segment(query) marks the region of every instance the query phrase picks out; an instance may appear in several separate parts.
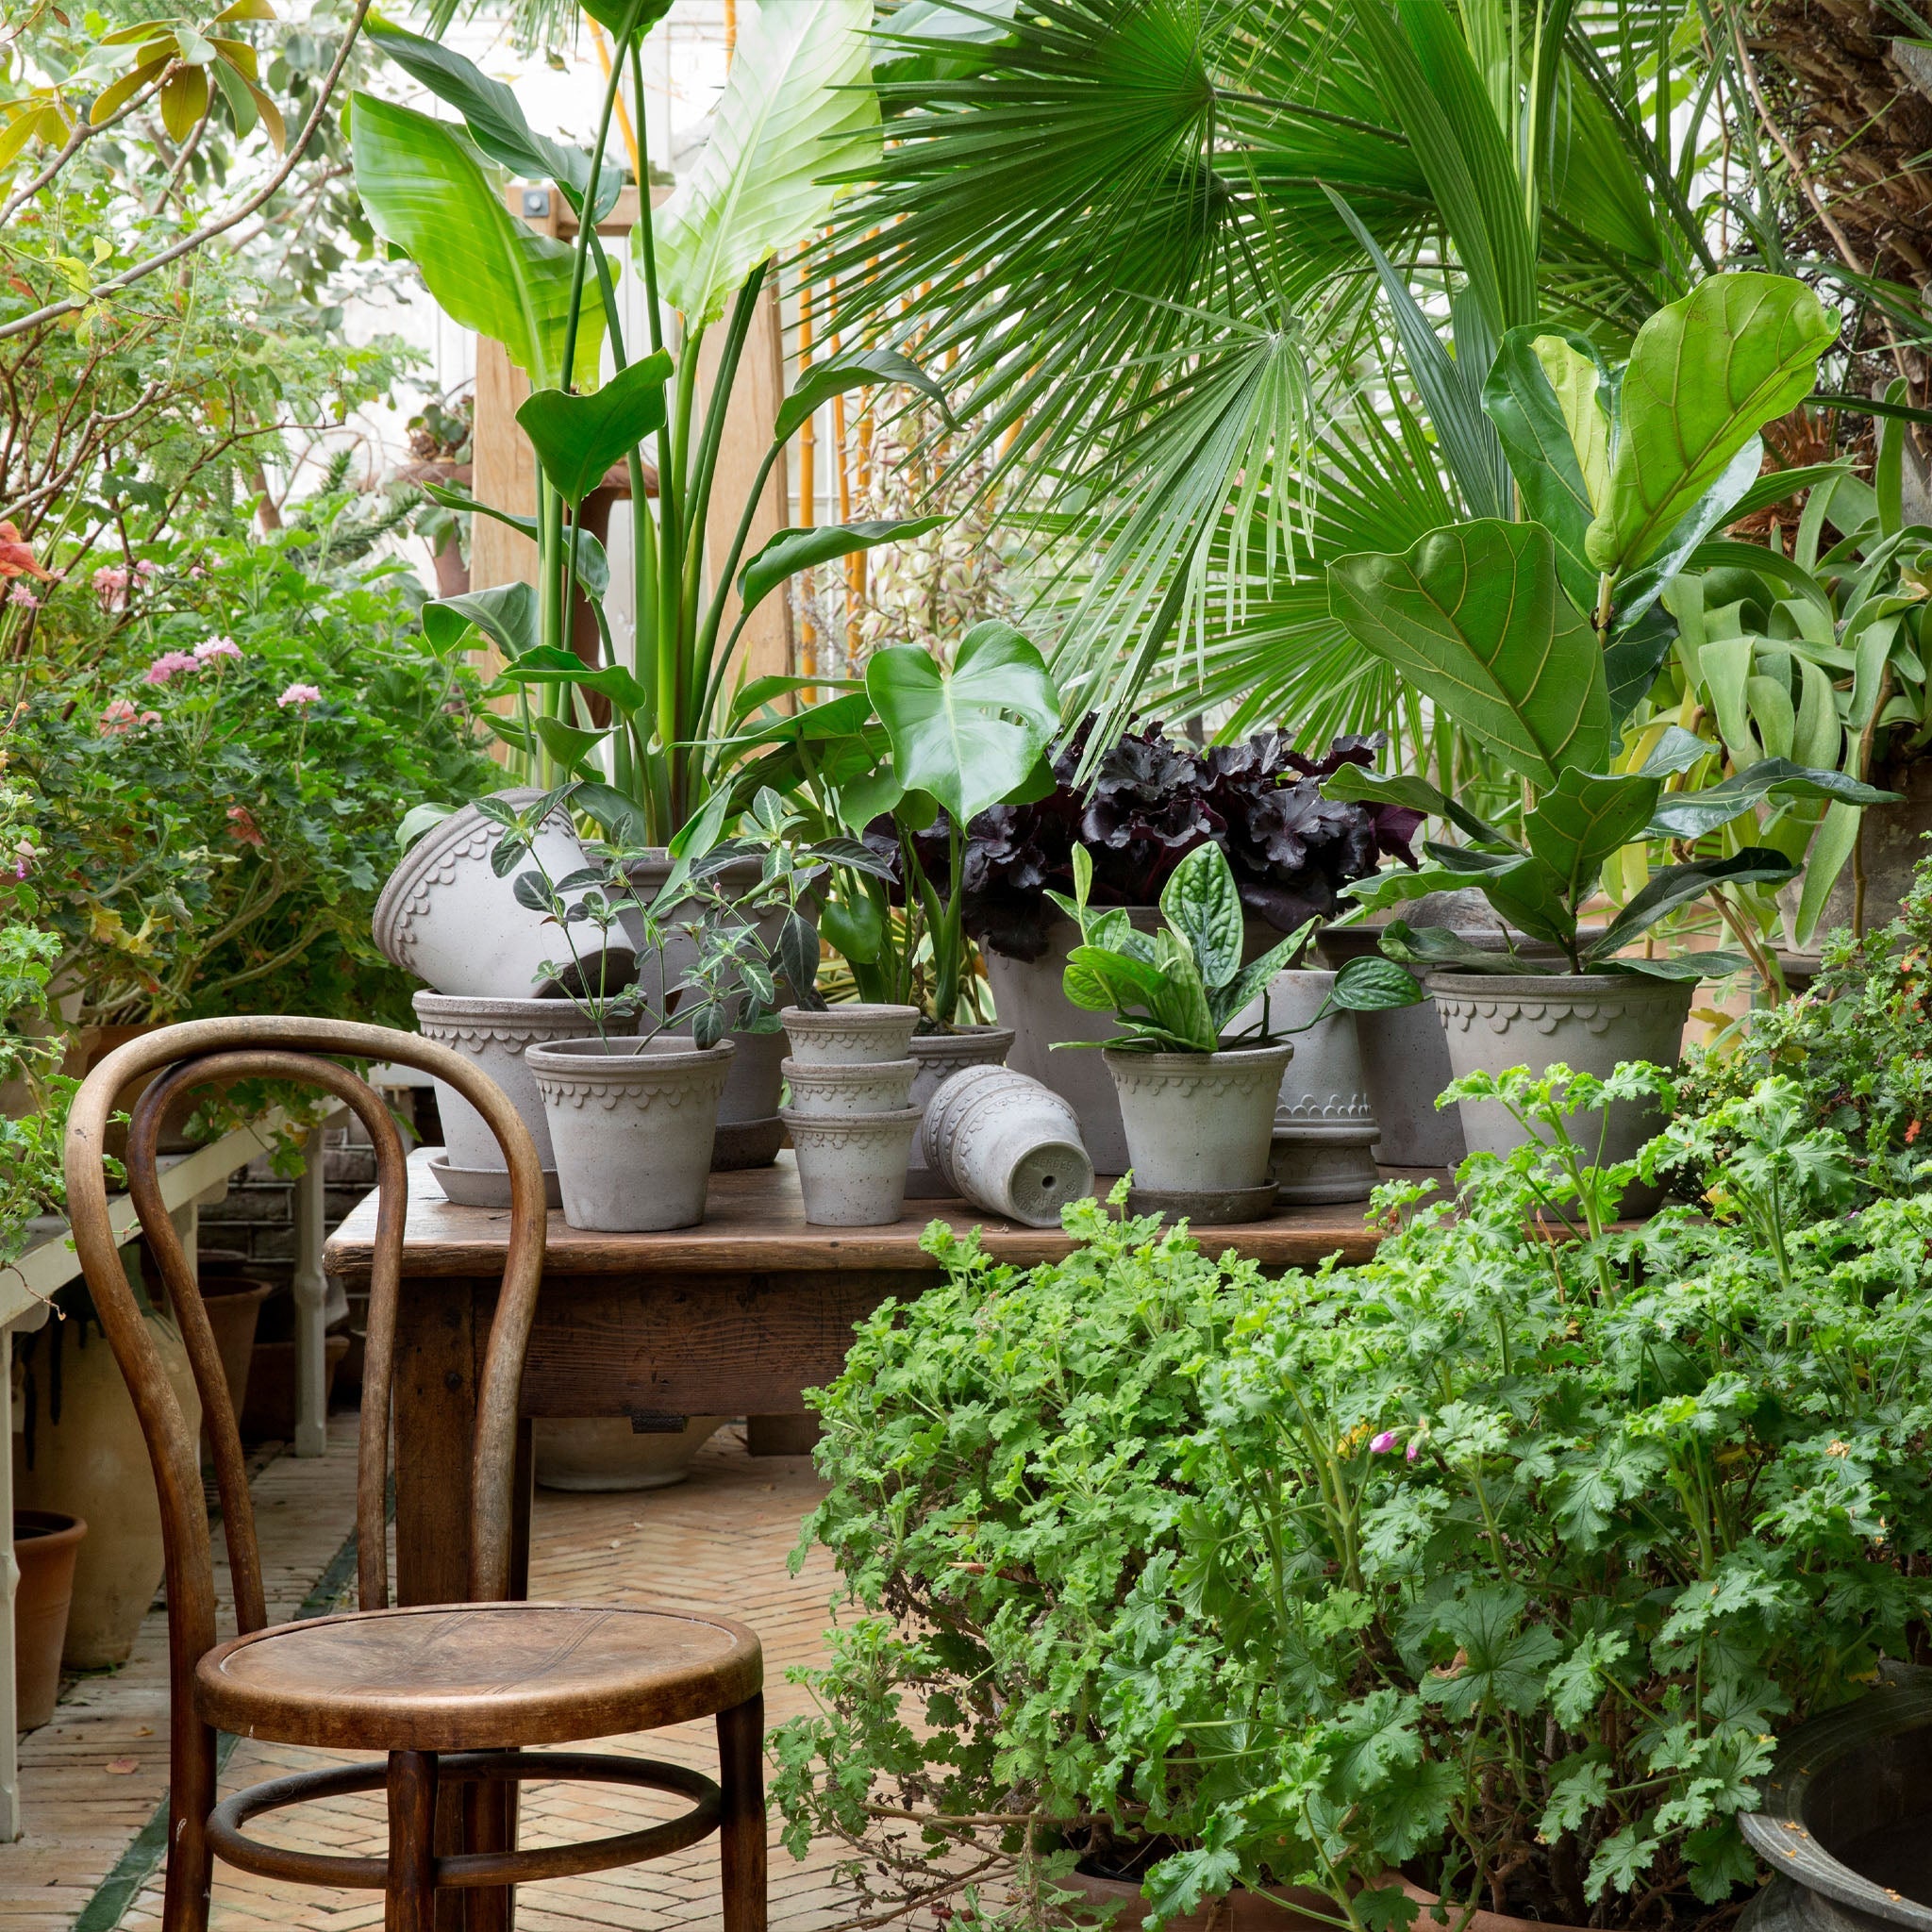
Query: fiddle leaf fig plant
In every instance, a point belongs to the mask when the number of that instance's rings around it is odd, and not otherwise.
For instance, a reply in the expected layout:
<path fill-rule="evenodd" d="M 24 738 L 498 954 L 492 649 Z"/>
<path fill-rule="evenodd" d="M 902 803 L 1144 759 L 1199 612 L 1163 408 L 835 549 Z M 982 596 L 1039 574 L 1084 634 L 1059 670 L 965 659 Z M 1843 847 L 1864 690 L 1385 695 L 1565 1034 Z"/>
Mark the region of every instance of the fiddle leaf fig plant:
<path fill-rule="evenodd" d="M 1263 1045 L 1291 1031 L 1305 1031 L 1336 1009 L 1376 1010 L 1412 1004 L 1423 995 L 1414 978 L 1391 958 L 1353 959 L 1338 974 L 1329 999 L 1303 1027 L 1271 1028 L 1267 993 L 1274 977 L 1288 967 L 1319 922 L 1311 922 L 1245 967 L 1241 964 L 1245 927 L 1240 894 L 1224 852 L 1209 841 L 1184 858 L 1161 892 L 1162 929 L 1151 934 L 1136 929 L 1126 908 L 1091 908 L 1092 860 L 1083 846 L 1073 851 L 1074 895 L 1050 894 L 1080 929 L 1082 942 L 1070 951 L 1062 983 L 1069 1001 L 1086 1010 L 1113 1012 L 1121 1034 L 1108 1041 L 1056 1043 L 1127 1050 L 1211 1054 L 1240 1043 Z"/>
<path fill-rule="evenodd" d="M 1669 978 L 1703 977 L 1750 965 L 1775 978 L 1757 936 L 1757 918 L 1728 897 L 1727 888 L 1781 885 L 1798 873 L 1801 855 L 1742 835 L 1716 853 L 1695 851 L 1696 840 L 1772 799 L 1824 799 L 1857 808 L 1890 797 L 1851 774 L 1776 757 L 1737 766 L 1709 804 L 1673 782 L 1711 763 L 1709 743 L 1679 726 L 1646 731 L 1635 753 L 1622 751 L 1623 724 L 1654 685 L 1677 631 L 1657 596 L 1716 527 L 1749 508 L 1762 457 L 1759 429 L 1807 393 L 1836 326 L 1808 288 L 1785 276 L 1716 275 L 1646 322 L 1622 372 L 1607 371 L 1587 339 L 1530 325 L 1508 332 L 1485 386 L 1484 400 L 1517 481 L 1524 520 L 1481 519 L 1428 532 L 1403 554 L 1355 554 L 1329 570 L 1330 608 L 1359 643 L 1391 665 L 1524 785 L 1523 811 L 1509 831 L 1490 824 L 1424 781 L 1345 766 L 1327 782 L 1328 797 L 1399 804 L 1442 817 L 1468 843 L 1426 842 L 1424 870 L 1375 882 L 1381 906 L 1448 886 L 1476 886 L 1509 925 L 1560 948 L 1573 972 L 1633 971 Z M 1708 898 L 1747 953 L 1624 959 L 1617 955 L 1672 911 Z M 1613 858 L 1656 840 L 1680 861 L 1630 878 L 1624 907 L 1592 941 L 1579 941 L 1579 914 Z M 1512 956 L 1473 950 L 1441 931 L 1391 933 L 1407 956 L 1494 971 L 1529 971 Z"/>

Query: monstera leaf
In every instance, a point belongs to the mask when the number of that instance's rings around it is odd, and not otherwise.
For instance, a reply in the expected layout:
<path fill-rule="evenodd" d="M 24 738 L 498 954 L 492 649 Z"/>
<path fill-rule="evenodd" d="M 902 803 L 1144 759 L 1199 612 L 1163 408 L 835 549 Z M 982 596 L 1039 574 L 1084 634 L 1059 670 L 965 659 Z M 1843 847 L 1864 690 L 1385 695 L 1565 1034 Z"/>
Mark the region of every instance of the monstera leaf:
<path fill-rule="evenodd" d="M 1653 314 L 1639 332 L 1622 383 L 1619 429 L 1607 496 L 1588 532 L 1587 554 L 1595 569 L 1619 575 L 1644 562 L 1724 475 L 1747 441 L 1767 423 L 1793 408 L 1813 388 L 1818 358 L 1837 336 L 1837 325 L 1808 287 L 1790 277 L 1747 273 L 1712 275 L 1684 297 Z"/>
<path fill-rule="evenodd" d="M 1013 791 L 1030 776 L 1058 724 L 1058 695 L 1039 653 L 1018 631 L 998 620 L 988 620 L 968 631 L 950 675 L 921 648 L 902 646 L 875 652 L 866 667 L 866 690 L 891 741 L 897 778 L 908 790 L 930 793 L 960 827 Z"/>
<path fill-rule="evenodd" d="M 1611 724 L 1601 650 L 1593 631 L 1560 588 L 1553 538 L 1541 525 L 1484 520 L 1432 531 L 1403 555 L 1359 554 L 1340 558 L 1328 574 L 1332 613 L 1363 647 L 1391 664 L 1505 763 L 1540 787 L 1551 786 L 1568 769 L 1596 770 L 1607 762 Z"/>

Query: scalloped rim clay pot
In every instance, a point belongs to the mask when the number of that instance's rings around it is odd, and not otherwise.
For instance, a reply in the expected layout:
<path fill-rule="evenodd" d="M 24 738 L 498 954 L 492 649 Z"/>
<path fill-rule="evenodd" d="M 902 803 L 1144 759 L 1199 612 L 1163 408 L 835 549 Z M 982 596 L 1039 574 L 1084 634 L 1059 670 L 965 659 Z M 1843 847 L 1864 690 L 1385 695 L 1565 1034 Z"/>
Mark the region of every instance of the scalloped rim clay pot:
<path fill-rule="evenodd" d="M 920 1119 L 919 1109 L 908 1107 L 871 1113 L 815 1117 L 789 1108 L 780 1113 L 791 1132 L 801 1181 L 806 1221 L 815 1225 L 874 1226 L 895 1224 L 903 1213 L 908 1153 Z"/>
<path fill-rule="evenodd" d="M 1006 1067 L 984 1065 L 958 1070 L 943 1082 L 926 1108 L 920 1137 L 927 1170 L 945 1191 L 978 1208 L 1033 1226 L 1058 1226 L 1063 1205 L 1093 1192 L 1093 1168 L 1081 1141 L 1077 1118 L 1070 1103 L 1035 1079 Z"/>
<path fill-rule="evenodd" d="M 1258 1188 L 1268 1181 L 1271 1143 L 1279 1090 L 1294 1047 L 1285 1044 L 1198 1054 L 1105 1049 L 1102 1057 L 1116 1084 L 1135 1186 L 1141 1191 L 1194 1194 L 1224 1193 Z"/>
<path fill-rule="evenodd" d="M 582 1038 L 587 1022 L 575 1004 L 563 998 L 488 999 L 417 991 L 412 1000 L 423 1036 L 464 1054 L 500 1088 L 531 1132 L 543 1169 L 553 1171 L 556 1163 L 544 1103 L 524 1058 L 530 1045 Z M 475 1108 L 441 1079 L 434 1081 L 447 1165 L 456 1171 L 508 1170 L 496 1138 Z M 624 1020 L 611 1029 L 620 1033 L 634 1031 L 634 1020 Z"/>
<path fill-rule="evenodd" d="M 1325 1205 L 1368 1199 L 1380 1179 L 1373 1148 L 1381 1132 L 1368 1091 L 1354 1011 L 1336 1009 L 1315 1020 L 1332 991 L 1337 974 L 1321 968 L 1296 968 L 1275 975 L 1265 993 L 1269 1024 L 1293 1031 L 1294 1057 L 1280 1084 L 1274 1124 L 1271 1167 L 1277 1185 L 1277 1200 L 1285 1206 Z"/>
<path fill-rule="evenodd" d="M 655 1231 L 698 1224 L 704 1218 L 719 1107 L 735 1051 L 728 1039 L 708 1049 L 697 1049 L 687 1036 L 662 1036 L 644 1043 L 581 1039 L 528 1048 L 525 1057 L 545 1103 L 568 1225 L 593 1231 Z"/>
<path fill-rule="evenodd" d="M 780 1064 L 790 1092 L 791 1112 L 814 1119 L 873 1114 L 901 1109 L 908 1105 L 918 1068 L 915 1058 L 908 1058 L 853 1064 L 803 1062 L 788 1057 Z"/>
<path fill-rule="evenodd" d="M 1498 1072 L 1524 1064 L 1538 1072 L 1557 1062 L 1601 1077 L 1622 1061 L 1649 1060 L 1672 1069 L 1680 1058 L 1683 1032 L 1696 990 L 1695 982 L 1659 980 L 1634 974 L 1507 975 L 1437 972 L 1426 982 L 1444 1032 L 1453 1075 Z M 1656 1108 L 1626 1101 L 1610 1105 L 1607 1128 L 1598 1113 L 1569 1115 L 1566 1128 L 1591 1148 L 1602 1133 L 1605 1164 L 1629 1159 L 1662 1124 Z M 1496 1102 L 1457 1102 L 1468 1149 L 1506 1156 L 1530 1138 Z M 1625 1192 L 1621 1208 L 1625 1216 L 1652 1211 L 1661 1191 L 1638 1186 Z"/>
<path fill-rule="evenodd" d="M 942 1084 L 959 1070 L 979 1067 L 1003 1067 L 1017 1037 L 1014 1027 L 973 1024 L 951 1032 L 914 1037 L 909 1049 L 918 1065 L 909 1102 L 921 1109 L 922 1121 Z M 908 1196 L 920 1199 L 945 1198 L 958 1191 L 949 1180 L 935 1170 L 924 1150 L 924 1131 L 915 1137 L 908 1165 Z"/>
<path fill-rule="evenodd" d="M 819 1011 L 791 1006 L 782 1009 L 779 1016 L 791 1043 L 792 1058 L 803 1064 L 858 1064 L 902 1060 L 908 1057 L 913 1032 L 921 1016 L 918 1007 L 885 1004 L 843 1003 Z"/>
<path fill-rule="evenodd" d="M 443 994 L 475 998 L 520 999 L 561 991 L 560 981 L 540 979 L 540 968 L 569 951 L 548 916 L 517 902 L 510 879 L 497 876 L 490 861 L 502 831 L 472 804 L 439 823 L 411 846 L 387 880 L 372 918 L 372 938 L 384 957 Z M 580 869 L 589 861 L 561 811 L 539 837 L 537 849 L 553 879 Z M 593 989 L 603 974 L 612 991 L 626 984 L 636 974 L 635 956 L 629 948 L 584 960 L 581 975 Z M 518 808 L 541 794 L 532 788 L 516 788 L 492 795 Z"/>

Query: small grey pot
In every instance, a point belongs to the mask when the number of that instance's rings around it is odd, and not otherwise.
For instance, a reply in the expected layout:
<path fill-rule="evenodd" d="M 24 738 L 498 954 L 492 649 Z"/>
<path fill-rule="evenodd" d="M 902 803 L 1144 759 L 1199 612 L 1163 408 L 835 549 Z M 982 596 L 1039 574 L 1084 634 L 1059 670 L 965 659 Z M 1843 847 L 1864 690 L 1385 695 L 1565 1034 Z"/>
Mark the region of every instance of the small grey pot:
<path fill-rule="evenodd" d="M 789 1108 L 780 1113 L 791 1132 L 801 1179 L 806 1221 L 816 1225 L 871 1226 L 894 1224 L 903 1215 L 907 1155 L 919 1121 L 918 1109 L 908 1107 L 872 1113 L 812 1117 Z"/>
<path fill-rule="evenodd" d="M 927 1171 L 945 1191 L 987 1211 L 1033 1226 L 1058 1226 L 1064 1204 L 1093 1192 L 1093 1167 L 1082 1143 L 1077 1118 L 1067 1101 L 1035 1079 L 1001 1066 L 967 1067 L 948 1076 L 927 1106 L 920 1135 Z"/>
<path fill-rule="evenodd" d="M 788 1006 L 779 1015 L 791 1045 L 791 1058 L 804 1064 L 853 1064 L 904 1059 L 921 1013 L 916 1007 L 880 1004 L 844 1003 L 819 1011 Z"/>
<path fill-rule="evenodd" d="M 574 1227 L 598 1231 L 653 1231 L 696 1224 L 703 1220 L 718 1113 L 734 1050 L 728 1039 L 708 1049 L 697 1049 L 688 1036 L 662 1036 L 644 1043 L 579 1039 L 528 1049 L 525 1058 L 544 1101 L 557 1157 L 565 1221 Z"/>
<path fill-rule="evenodd" d="M 909 1049 L 919 1067 L 912 1085 L 909 1102 L 924 1113 L 942 1084 L 961 1068 L 1003 1066 L 1016 1038 L 1014 1028 L 977 1024 L 949 1033 L 915 1036 Z M 925 1154 L 923 1133 L 915 1136 L 909 1161 L 907 1192 L 909 1199 L 944 1198 L 958 1191 L 933 1170 Z"/>
<path fill-rule="evenodd" d="M 1267 1181 L 1274 1120 L 1282 1076 L 1294 1052 L 1291 1043 L 1202 1054 L 1104 1050 L 1103 1058 L 1117 1086 L 1135 1186 L 1149 1191 L 1201 1194 L 1257 1189 Z"/>
<path fill-rule="evenodd" d="M 787 1058 L 780 1064 L 790 1092 L 791 1113 L 812 1118 L 842 1117 L 895 1111 L 910 1105 L 910 1096 L 918 1069 L 916 1060 L 909 1057 L 898 1060 L 860 1063 L 808 1063 Z"/>

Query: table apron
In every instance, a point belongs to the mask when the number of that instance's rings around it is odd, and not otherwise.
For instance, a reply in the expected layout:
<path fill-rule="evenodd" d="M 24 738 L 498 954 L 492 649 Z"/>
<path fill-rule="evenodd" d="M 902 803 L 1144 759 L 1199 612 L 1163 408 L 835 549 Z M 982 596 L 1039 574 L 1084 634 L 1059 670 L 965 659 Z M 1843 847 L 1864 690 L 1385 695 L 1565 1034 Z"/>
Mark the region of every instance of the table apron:
<path fill-rule="evenodd" d="M 526 1353 L 520 1407 L 531 1417 L 779 1414 L 802 1410 L 801 1391 L 828 1383 L 841 1373 L 858 1324 L 891 1295 L 912 1299 L 935 1284 L 931 1270 L 866 1271 L 837 1274 L 546 1275 Z M 476 1312 L 479 1334 L 487 1329 L 489 1311 L 480 1296 Z"/>

